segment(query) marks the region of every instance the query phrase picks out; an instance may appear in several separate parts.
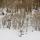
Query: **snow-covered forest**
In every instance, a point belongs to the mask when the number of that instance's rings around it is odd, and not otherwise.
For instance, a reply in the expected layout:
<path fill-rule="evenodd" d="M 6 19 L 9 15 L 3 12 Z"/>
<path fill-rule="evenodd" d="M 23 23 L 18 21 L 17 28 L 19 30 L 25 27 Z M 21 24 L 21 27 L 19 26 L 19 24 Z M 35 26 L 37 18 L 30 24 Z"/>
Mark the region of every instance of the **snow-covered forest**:
<path fill-rule="evenodd" d="M 19 1 L 21 0 L 16 0 L 18 1 L 14 0 L 11 1 L 7 0 L 2 1 L 4 0 L 0 0 L 0 29 L 4 28 L 2 29 L 7 28 L 11 30 L 12 29 L 18 31 L 22 32 L 20 33 L 24 32 L 33 31 L 31 32 L 36 31 L 40 31 L 40 0 L 36 0 L 38 1 L 34 0 L 36 1 L 29 0 L 31 1 L 27 0 L 29 1 L 25 0 L 26 1 L 23 0 Z"/>
<path fill-rule="evenodd" d="M 5 8 L 3 9 L 4 8 L 0 8 L 0 26 L 1 24 L 0 28 L 7 28 L 12 29 L 10 28 L 17 30 L 17 31 L 20 30 L 24 30 L 22 31 L 26 30 L 24 31 L 31 30 L 31 31 L 36 30 L 36 31 L 39 30 L 40 32 L 40 7 L 38 10 L 32 9 L 32 12 L 26 12 L 25 9 L 18 9 L 18 11 L 14 10 L 16 9 L 13 10 Z"/>

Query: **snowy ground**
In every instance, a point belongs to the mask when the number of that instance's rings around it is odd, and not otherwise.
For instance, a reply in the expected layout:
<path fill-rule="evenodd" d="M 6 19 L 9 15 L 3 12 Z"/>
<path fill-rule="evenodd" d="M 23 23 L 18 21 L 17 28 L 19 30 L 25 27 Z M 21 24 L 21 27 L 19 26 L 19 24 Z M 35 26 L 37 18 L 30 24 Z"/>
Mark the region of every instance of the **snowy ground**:
<path fill-rule="evenodd" d="M 0 40 L 40 40 L 40 32 L 35 32 L 37 31 L 33 32 L 30 32 L 26 34 L 21 37 L 18 36 L 18 32 L 15 31 L 15 32 L 11 30 L 7 30 L 3 29 L 4 30 L 0 30 Z"/>

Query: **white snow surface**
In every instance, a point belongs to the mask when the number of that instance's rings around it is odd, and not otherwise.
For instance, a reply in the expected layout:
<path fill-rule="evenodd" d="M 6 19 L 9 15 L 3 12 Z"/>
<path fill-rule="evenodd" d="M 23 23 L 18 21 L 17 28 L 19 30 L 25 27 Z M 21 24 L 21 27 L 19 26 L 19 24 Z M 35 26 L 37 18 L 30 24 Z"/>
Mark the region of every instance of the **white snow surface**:
<path fill-rule="evenodd" d="M 18 36 L 19 33 L 15 31 L 10 30 L 6 29 L 8 30 L 4 29 L 1 29 L 3 30 L 0 30 L 0 40 L 40 40 L 40 32 L 36 31 L 38 32 L 34 31 L 36 32 L 29 32 L 24 35 L 21 37 Z"/>

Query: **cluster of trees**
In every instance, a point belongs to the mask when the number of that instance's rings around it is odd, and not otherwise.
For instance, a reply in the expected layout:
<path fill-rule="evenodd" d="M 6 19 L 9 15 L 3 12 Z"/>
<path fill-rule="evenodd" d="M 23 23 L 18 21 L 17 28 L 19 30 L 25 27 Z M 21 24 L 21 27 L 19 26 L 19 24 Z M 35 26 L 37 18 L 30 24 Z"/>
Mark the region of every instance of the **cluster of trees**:
<path fill-rule="evenodd" d="M 0 0 L 0 7 L 5 7 L 13 9 L 14 7 L 19 8 L 25 8 L 26 12 L 27 10 L 28 8 L 28 11 L 31 11 L 31 9 L 36 7 L 36 10 L 39 6 L 40 8 L 40 0 Z"/>
<path fill-rule="evenodd" d="M 20 9 L 17 11 L 15 9 L 15 12 L 11 12 L 11 14 L 9 15 L 7 15 L 8 13 L 5 15 L 3 19 L 5 20 L 2 20 L 3 28 L 6 24 L 9 29 L 11 26 L 11 22 L 12 24 L 12 25 L 14 28 L 15 29 L 18 27 L 18 29 L 22 28 L 23 24 L 24 24 L 25 16 L 25 9 Z M 18 12 L 19 10 L 20 12 L 19 14 Z M 18 23 L 18 26 L 17 25 Z"/>
<path fill-rule="evenodd" d="M 25 10 L 25 9 L 18 9 L 18 12 L 16 9 L 15 11 L 13 10 L 10 15 L 6 15 L 9 13 L 6 11 L 7 14 L 3 17 L 2 24 L 2 25 L 4 29 L 6 24 L 6 28 L 9 28 L 10 30 L 11 27 L 16 30 L 16 29 L 20 31 L 21 31 L 21 35 L 22 33 L 23 30 L 22 30 L 25 18 L 26 15 Z M 19 13 L 19 11 L 20 11 L 20 12 Z"/>
<path fill-rule="evenodd" d="M 32 14 L 33 17 L 31 23 L 32 23 L 32 27 L 37 31 L 39 30 L 40 32 L 40 13 L 37 9 L 36 13 L 35 11 L 33 15 Z"/>

